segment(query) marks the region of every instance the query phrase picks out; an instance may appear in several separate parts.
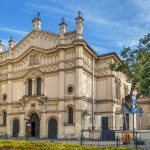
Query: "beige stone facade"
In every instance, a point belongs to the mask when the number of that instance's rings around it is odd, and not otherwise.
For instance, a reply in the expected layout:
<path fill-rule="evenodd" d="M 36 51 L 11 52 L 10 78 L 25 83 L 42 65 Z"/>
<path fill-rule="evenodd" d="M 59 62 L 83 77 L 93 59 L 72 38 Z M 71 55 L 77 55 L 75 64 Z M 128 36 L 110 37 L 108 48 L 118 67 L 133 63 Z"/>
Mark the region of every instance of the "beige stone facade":
<path fill-rule="evenodd" d="M 126 80 L 126 76 L 122 73 L 117 73 L 109 69 L 109 63 L 116 61 L 121 62 L 118 56 L 114 53 L 99 55 L 91 48 L 83 38 L 83 18 L 79 15 L 76 19 L 76 30 L 72 32 L 66 32 L 66 24 L 63 18 L 60 27 L 60 33 L 56 34 L 46 31 L 41 30 L 41 20 L 38 18 L 34 18 L 33 23 L 34 30 L 23 39 L 15 45 L 15 44 L 12 38 L 9 42 L 9 50 L 4 52 L 1 46 L 0 63 L 0 133 L 8 133 L 8 135 L 13 135 L 15 131 L 20 136 L 25 136 L 27 129 L 27 122 L 31 126 L 31 130 L 36 130 L 38 137 L 48 137 L 53 131 L 51 130 L 56 130 L 58 138 L 71 137 L 80 137 L 82 130 L 86 136 L 89 137 L 92 127 L 99 134 L 102 127 L 102 118 L 108 117 L 108 128 L 112 130 L 120 130 L 123 126 L 123 121 L 121 113 L 120 115 L 121 106 L 125 96 L 130 91 L 130 84 Z M 31 122 L 36 118 L 35 124 Z M 38 124 L 38 129 L 35 128 L 37 122 Z"/>

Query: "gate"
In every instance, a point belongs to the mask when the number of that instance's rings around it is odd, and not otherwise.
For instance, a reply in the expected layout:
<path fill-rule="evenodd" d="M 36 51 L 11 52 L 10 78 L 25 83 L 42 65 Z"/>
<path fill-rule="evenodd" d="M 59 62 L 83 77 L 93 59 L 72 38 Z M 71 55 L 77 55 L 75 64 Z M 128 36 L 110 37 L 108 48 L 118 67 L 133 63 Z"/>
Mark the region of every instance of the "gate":
<path fill-rule="evenodd" d="M 104 140 L 108 140 L 112 141 L 115 140 L 115 131 L 113 130 L 102 130 L 102 137 L 101 135 L 103 141 Z"/>
<path fill-rule="evenodd" d="M 53 139 L 56 138 L 57 138 L 57 120 L 55 118 L 51 118 L 48 123 L 48 137 Z"/>
<path fill-rule="evenodd" d="M 18 137 L 19 131 L 19 120 L 17 119 L 16 118 L 13 122 L 13 131 L 12 136 L 14 137 Z"/>

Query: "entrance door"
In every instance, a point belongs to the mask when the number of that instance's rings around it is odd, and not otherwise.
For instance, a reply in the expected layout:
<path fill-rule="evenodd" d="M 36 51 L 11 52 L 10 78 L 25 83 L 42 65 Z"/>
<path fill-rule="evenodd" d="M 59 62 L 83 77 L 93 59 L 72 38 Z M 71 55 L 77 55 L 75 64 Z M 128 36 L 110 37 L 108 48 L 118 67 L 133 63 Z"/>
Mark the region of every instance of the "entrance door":
<path fill-rule="evenodd" d="M 12 136 L 14 137 L 18 137 L 19 131 L 19 120 L 17 119 L 16 118 L 13 122 L 13 131 Z"/>
<path fill-rule="evenodd" d="M 51 138 L 57 138 L 57 120 L 55 118 L 51 118 L 48 123 L 48 137 Z"/>
<path fill-rule="evenodd" d="M 108 130 L 108 117 L 102 117 L 102 118 L 101 122 L 102 120 L 101 124 L 102 130 Z"/>
<path fill-rule="evenodd" d="M 34 137 L 39 137 L 40 127 L 40 122 L 38 114 L 34 113 L 33 113 L 30 118 L 31 128 L 31 136 Z"/>
<path fill-rule="evenodd" d="M 35 134 L 35 122 L 31 122 L 31 136 L 33 136 L 34 138 Z"/>

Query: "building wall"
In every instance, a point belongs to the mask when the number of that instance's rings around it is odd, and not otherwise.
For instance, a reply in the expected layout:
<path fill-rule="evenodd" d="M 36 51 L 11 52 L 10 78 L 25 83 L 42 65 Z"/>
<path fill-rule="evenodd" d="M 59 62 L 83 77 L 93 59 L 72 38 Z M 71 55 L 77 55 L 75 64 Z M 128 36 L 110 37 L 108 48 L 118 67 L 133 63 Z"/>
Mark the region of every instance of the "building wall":
<path fill-rule="evenodd" d="M 40 120 L 40 137 L 48 137 L 48 123 L 50 118 L 56 118 L 58 125 L 58 137 L 63 138 L 66 136 L 71 137 L 80 137 L 82 128 L 86 131 L 92 130 L 91 125 L 93 121 L 96 130 L 100 130 L 101 126 L 101 117 L 109 117 L 108 123 L 110 129 L 119 129 L 118 125 L 120 121 L 116 120 L 116 113 L 119 113 L 121 107 L 122 97 L 124 97 L 124 83 L 128 86 L 130 85 L 126 83 L 126 79 L 123 74 L 110 71 L 109 67 L 109 63 L 117 60 L 112 56 L 100 58 L 85 45 L 84 41 L 74 41 L 74 43 L 65 43 L 67 45 L 55 47 L 58 41 L 58 36 L 54 36 L 54 40 L 46 41 L 53 35 L 47 37 L 44 45 L 43 36 L 45 37 L 45 33 L 37 31 L 31 33 L 16 46 L 13 52 L 9 51 L 6 56 L 2 55 L 1 63 L 0 86 L 0 117 L 2 118 L 4 111 L 7 111 L 7 122 L 5 128 L 0 127 L 0 131 L 9 133 L 7 134 L 12 136 L 13 128 L 13 123 L 14 119 L 18 119 L 20 123 L 19 136 L 24 136 L 26 132 L 26 124 L 29 120 L 32 113 L 38 113 Z M 120 79 L 121 86 L 120 91 L 121 98 L 117 100 L 115 90 L 116 86 L 115 79 Z M 40 77 L 42 81 L 41 88 L 41 96 L 36 95 L 36 77 Z M 72 107 L 74 112 L 73 119 L 73 124 L 68 124 L 68 107 Z M 32 79 L 33 82 L 32 87 L 33 95 L 28 97 L 28 79 Z M 10 63 L 6 65 L 5 62 L 9 56 L 11 58 Z M 73 92 L 69 93 L 67 89 L 71 86 L 73 88 Z M 2 98 L 4 94 L 7 94 L 7 98 L 4 102 Z M 29 45 L 24 44 L 28 41 L 30 41 Z M 74 39 L 74 35 L 72 35 L 72 40 Z"/>

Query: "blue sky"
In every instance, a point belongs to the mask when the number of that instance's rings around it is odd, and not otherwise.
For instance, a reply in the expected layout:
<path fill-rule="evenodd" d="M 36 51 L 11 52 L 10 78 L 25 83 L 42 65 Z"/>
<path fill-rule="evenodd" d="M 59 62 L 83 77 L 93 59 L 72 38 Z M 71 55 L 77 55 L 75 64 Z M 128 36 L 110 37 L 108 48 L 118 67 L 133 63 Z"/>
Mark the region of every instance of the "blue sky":
<path fill-rule="evenodd" d="M 6 50 L 8 46 L 8 41 L 11 35 L 12 35 L 15 41 L 18 42 L 27 34 L 32 30 L 32 19 L 36 16 L 37 12 L 41 12 L 42 25 L 42 29 L 58 33 L 59 31 L 59 23 L 64 16 L 67 24 L 67 31 L 73 31 L 75 28 L 75 19 L 77 15 L 78 10 L 80 10 L 84 19 L 84 39 L 88 42 L 90 46 L 94 49 L 100 54 L 108 53 L 114 51 L 119 54 L 121 49 L 122 49 L 123 45 L 132 47 L 134 48 L 138 44 L 138 40 L 150 31 L 150 0 L 14 0 L 12 1 L 8 0 L 1 0 L 0 15 L 0 38 L 5 46 Z"/>

